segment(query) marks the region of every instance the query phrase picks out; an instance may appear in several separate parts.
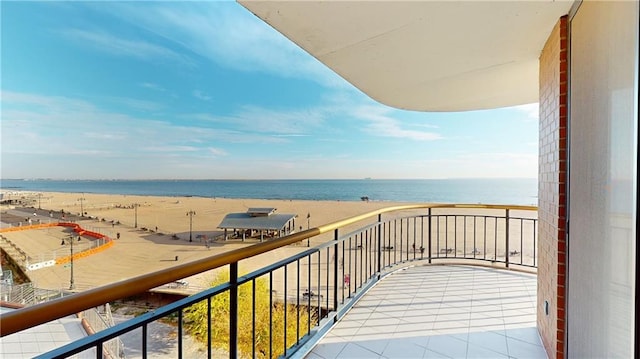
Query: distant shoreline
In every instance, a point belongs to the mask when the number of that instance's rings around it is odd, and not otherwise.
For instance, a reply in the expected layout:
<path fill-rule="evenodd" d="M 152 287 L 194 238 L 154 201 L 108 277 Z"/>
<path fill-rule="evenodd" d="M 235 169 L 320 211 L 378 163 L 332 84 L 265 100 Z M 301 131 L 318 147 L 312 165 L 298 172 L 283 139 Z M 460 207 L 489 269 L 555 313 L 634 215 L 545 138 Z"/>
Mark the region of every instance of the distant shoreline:
<path fill-rule="evenodd" d="M 2 191 L 33 191 L 71 193 L 82 193 L 180 197 L 245 199 L 257 198 L 275 200 L 332 200 L 346 202 L 357 202 L 367 196 L 371 202 L 438 203 L 483 203 L 529 205 L 537 203 L 537 179 L 456 179 L 420 180 L 404 179 L 400 180 L 376 179 L 320 180 L 296 180 L 285 180 L 3 180 L 0 184 Z"/>

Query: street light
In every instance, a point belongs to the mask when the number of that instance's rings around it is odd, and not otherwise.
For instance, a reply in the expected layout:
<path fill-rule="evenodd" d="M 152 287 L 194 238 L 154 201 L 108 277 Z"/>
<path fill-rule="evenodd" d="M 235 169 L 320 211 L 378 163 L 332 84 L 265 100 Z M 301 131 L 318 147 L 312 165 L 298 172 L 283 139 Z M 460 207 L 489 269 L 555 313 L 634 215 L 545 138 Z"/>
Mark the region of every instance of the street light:
<path fill-rule="evenodd" d="M 74 240 L 74 236 L 70 234 L 67 238 L 63 238 L 61 244 L 63 246 L 68 243 L 70 246 L 70 284 L 69 289 L 71 290 L 75 289 L 74 276 L 74 252 L 73 248 Z M 79 235 L 77 241 L 78 241 L 82 240 L 80 236 Z"/>
<path fill-rule="evenodd" d="M 77 201 L 80 201 L 81 209 L 81 217 L 84 217 L 83 202 L 86 199 L 82 197 L 77 199 L 79 200 Z"/>
<path fill-rule="evenodd" d="M 41 209 L 41 199 L 43 195 L 42 193 L 38 193 L 37 195 L 38 199 L 38 209 Z"/>
<path fill-rule="evenodd" d="M 190 217 L 190 222 L 189 237 L 189 241 L 192 242 L 192 221 L 193 217 L 196 213 L 195 211 L 191 210 L 185 214 Z"/>
<path fill-rule="evenodd" d="M 137 228 L 137 208 L 141 205 L 137 203 L 132 204 L 132 205 L 134 208 L 134 228 Z"/>
<path fill-rule="evenodd" d="M 311 218 L 309 211 L 307 215 L 308 229 L 310 229 L 310 216 Z M 309 248 L 310 246 L 310 238 L 307 238 L 307 242 Z"/>

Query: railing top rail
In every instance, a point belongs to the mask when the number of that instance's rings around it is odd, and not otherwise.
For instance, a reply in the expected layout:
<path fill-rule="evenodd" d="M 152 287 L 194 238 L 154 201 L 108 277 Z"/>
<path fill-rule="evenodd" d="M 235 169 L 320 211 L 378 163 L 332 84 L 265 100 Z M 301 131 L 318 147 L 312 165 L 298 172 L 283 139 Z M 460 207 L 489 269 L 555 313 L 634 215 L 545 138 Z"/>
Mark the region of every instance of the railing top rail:
<path fill-rule="evenodd" d="M 538 207 L 532 206 L 481 204 L 410 204 L 386 207 L 310 229 L 273 240 L 256 244 L 169 268 L 103 286 L 48 302 L 5 313 L 0 316 L 0 337 L 15 333 L 22 330 L 86 310 L 109 302 L 139 294 L 147 290 L 184 278 L 246 259 L 349 225 L 356 223 L 381 214 L 400 211 L 436 208 L 463 209 L 495 209 L 535 211 Z"/>

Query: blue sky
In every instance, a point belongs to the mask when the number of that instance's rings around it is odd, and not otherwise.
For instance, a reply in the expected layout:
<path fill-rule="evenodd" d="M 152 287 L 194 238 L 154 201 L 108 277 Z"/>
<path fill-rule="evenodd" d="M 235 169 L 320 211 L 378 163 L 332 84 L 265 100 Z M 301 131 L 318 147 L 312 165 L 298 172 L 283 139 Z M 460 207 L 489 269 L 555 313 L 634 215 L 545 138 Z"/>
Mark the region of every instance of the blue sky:
<path fill-rule="evenodd" d="M 502 109 L 454 113 L 424 113 L 398 110 L 376 103 L 235 2 L 46 2 L 1 2 L 1 178 L 110 179 L 165 179 L 378 178 L 537 177 L 538 135 L 537 104 Z"/>

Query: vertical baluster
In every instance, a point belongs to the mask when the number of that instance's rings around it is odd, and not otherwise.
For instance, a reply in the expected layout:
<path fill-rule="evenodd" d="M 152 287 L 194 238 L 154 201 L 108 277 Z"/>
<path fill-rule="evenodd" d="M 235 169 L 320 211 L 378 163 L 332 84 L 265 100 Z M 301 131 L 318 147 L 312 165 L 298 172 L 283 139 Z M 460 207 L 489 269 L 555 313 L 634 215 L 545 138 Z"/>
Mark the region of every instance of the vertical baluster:
<path fill-rule="evenodd" d="M 331 247 L 327 247 L 326 250 L 327 255 L 326 256 L 326 303 L 327 311 L 329 308 L 329 297 L 330 277 L 330 251 Z M 320 294 L 320 290 L 319 289 L 318 294 Z"/>
<path fill-rule="evenodd" d="M 283 269 L 284 271 L 283 275 L 284 277 L 283 304 L 284 310 L 283 316 L 284 326 L 283 330 L 284 344 L 284 357 L 287 357 L 287 328 L 288 330 L 287 321 L 287 314 L 288 310 L 287 305 L 288 305 L 287 301 L 288 277 L 288 264 L 285 264 Z"/>
<path fill-rule="evenodd" d="M 377 263 L 377 269 L 378 279 L 380 279 L 381 272 L 382 268 L 383 252 L 382 254 L 383 238 L 383 237 L 382 215 L 378 213 L 377 221 L 378 221 L 377 228 Z"/>
<path fill-rule="evenodd" d="M 524 220 L 522 217 L 520 220 L 520 265 L 523 265 L 523 256 L 524 248 L 523 244 L 524 238 Z"/>
<path fill-rule="evenodd" d="M 273 358 L 273 271 L 270 271 L 269 274 L 269 358 Z"/>
<path fill-rule="evenodd" d="M 395 247 L 399 246 L 397 244 L 397 219 L 394 219 L 393 234 L 394 241 L 394 258 L 393 263 L 396 264 L 398 263 L 397 258 L 397 248 L 395 248 Z"/>
<path fill-rule="evenodd" d="M 536 258 L 537 260 L 536 253 L 536 226 L 538 222 L 534 218 L 533 223 L 533 265 L 535 268 L 536 264 Z"/>
<path fill-rule="evenodd" d="M 467 258 L 466 247 L 466 243 L 467 235 L 466 237 L 467 229 L 467 217 L 469 217 L 465 215 L 461 218 L 463 218 L 463 257 Z"/>
<path fill-rule="evenodd" d="M 358 267 L 358 254 L 356 254 L 356 274 L 358 277 L 358 287 L 357 285 L 356 289 L 362 287 L 362 232 L 360 232 L 360 240 L 358 240 L 358 236 L 356 233 L 356 243 L 358 243 L 358 248 L 360 255 L 360 264 Z"/>
<path fill-rule="evenodd" d="M 342 251 L 342 255 L 340 261 L 340 265 L 342 270 L 341 274 L 342 274 L 342 302 L 343 304 L 345 301 L 345 296 L 344 291 L 345 287 L 344 284 L 346 276 L 347 270 L 345 266 L 345 243 L 344 239 L 341 243 Z"/>
<path fill-rule="evenodd" d="M 320 294 L 321 290 L 321 253 L 322 252 L 318 251 L 318 272 L 317 274 L 318 282 L 316 294 L 317 292 L 317 298 L 318 318 L 319 322 L 321 317 L 321 298 Z"/>
<path fill-rule="evenodd" d="M 309 295 L 307 295 L 307 312 L 309 320 L 308 321 L 307 330 L 307 334 L 310 334 L 311 328 L 311 294 L 310 296 L 311 288 L 311 271 L 312 265 L 311 261 L 312 257 L 312 254 L 308 254 L 308 273 L 307 290 Z M 318 319 L 319 321 L 319 316 Z"/>
<path fill-rule="evenodd" d="M 436 218 L 436 243 L 437 249 L 436 247 L 437 253 L 437 257 L 440 257 L 440 215 L 437 215 Z"/>
<path fill-rule="evenodd" d="M 449 247 L 448 246 L 448 228 L 449 230 L 448 223 L 449 215 L 446 215 L 444 216 L 445 220 L 445 257 L 448 257 L 449 252 L 448 251 Z"/>
<path fill-rule="evenodd" d="M 485 259 L 486 261 L 487 249 L 486 251 L 487 245 L 486 247 L 487 233 L 487 216 L 483 216 L 483 241 L 484 251 L 483 259 Z"/>
<path fill-rule="evenodd" d="M 229 326 L 230 330 L 229 343 L 229 354 L 230 358 L 237 358 L 238 330 L 238 263 L 234 262 L 230 264 L 230 291 L 229 293 L 230 297 L 229 306 L 230 304 L 229 313 Z"/>
<path fill-rule="evenodd" d="M 505 220 L 505 238 L 506 244 L 505 255 L 506 257 L 505 261 L 507 269 L 509 267 L 510 255 L 510 250 L 509 241 L 510 237 L 509 230 L 509 217 L 510 219 L 509 213 L 509 209 L 506 209 Z"/>
<path fill-rule="evenodd" d="M 432 228 L 431 230 L 432 224 L 432 208 L 428 208 L 428 258 L 429 258 L 428 262 L 432 264 Z"/>
<path fill-rule="evenodd" d="M 454 257 L 457 257 L 457 222 L 458 216 L 454 215 L 453 217 L 454 221 Z"/>
<path fill-rule="evenodd" d="M 400 231 L 399 235 L 400 249 L 400 262 L 404 261 L 403 260 L 402 258 L 403 256 L 403 220 L 404 219 L 400 218 Z"/>
<path fill-rule="evenodd" d="M 210 295 L 207 299 L 207 359 L 211 359 L 212 355 L 212 344 L 211 325 L 212 320 L 211 305 L 211 297 Z"/>
<path fill-rule="evenodd" d="M 300 279 L 300 260 L 299 258 L 296 262 L 297 269 L 296 280 L 296 343 L 300 342 L 299 341 L 300 335 Z M 254 337 L 254 341 L 255 343 L 255 339 Z"/>
<path fill-rule="evenodd" d="M 368 253 L 368 230 L 364 230 L 362 233 L 362 242 L 363 264 L 363 270 L 362 270 L 364 277 L 364 279 L 363 284 L 365 280 L 366 281 L 369 276 L 368 269 L 369 262 Z"/>
<path fill-rule="evenodd" d="M 420 217 L 420 235 L 421 233 L 420 240 L 420 259 L 424 259 L 424 217 L 422 214 Z"/>
<path fill-rule="evenodd" d="M 338 252 L 339 246 L 339 236 L 338 229 L 335 229 L 334 232 L 334 263 L 333 267 L 334 273 L 334 280 L 333 310 L 336 311 L 335 322 L 339 319 L 337 314 L 338 304 L 339 277 L 339 273 L 338 272 L 339 268 L 338 264 L 339 258 Z"/>
<path fill-rule="evenodd" d="M 181 308 L 179 311 L 178 309 L 178 335 L 177 333 L 178 339 L 178 357 L 182 359 L 183 353 L 183 312 Z"/>
<path fill-rule="evenodd" d="M 385 224 L 387 228 L 387 239 L 388 245 L 387 243 L 388 251 L 386 256 L 387 258 L 387 266 L 391 266 L 391 251 L 392 249 L 395 253 L 395 248 L 391 248 L 396 246 L 394 242 L 394 246 L 391 245 L 391 237 L 392 239 L 391 230 L 391 221 L 387 221 L 389 222 L 385 222 Z"/>
<path fill-rule="evenodd" d="M 255 277 L 252 281 L 252 358 L 256 358 L 256 279 Z M 298 334 L 297 338 L 298 336 L 299 338 L 299 332 Z"/>
<path fill-rule="evenodd" d="M 142 357 L 143 359 L 147 359 L 147 344 L 148 328 L 147 323 L 144 323 L 142 327 L 142 347 L 141 349 L 142 353 Z"/>
<path fill-rule="evenodd" d="M 494 216 L 493 219 L 494 217 L 494 259 L 497 263 L 497 228 L 498 218 Z"/>

